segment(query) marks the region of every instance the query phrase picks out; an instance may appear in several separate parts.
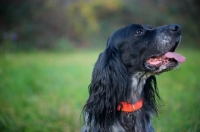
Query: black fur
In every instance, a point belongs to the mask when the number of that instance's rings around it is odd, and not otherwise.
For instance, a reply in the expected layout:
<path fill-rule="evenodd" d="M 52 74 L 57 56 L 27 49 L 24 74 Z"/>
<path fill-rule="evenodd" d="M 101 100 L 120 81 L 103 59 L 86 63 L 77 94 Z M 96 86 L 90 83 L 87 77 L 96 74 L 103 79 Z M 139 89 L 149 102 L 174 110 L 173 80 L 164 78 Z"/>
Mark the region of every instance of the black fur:
<path fill-rule="evenodd" d="M 157 99 L 160 99 L 157 88 L 155 75 L 172 69 L 172 68 L 177 66 L 177 62 L 173 61 L 170 65 L 163 68 L 150 66 L 145 63 L 147 59 L 154 55 L 164 54 L 172 49 L 180 40 L 180 30 L 178 25 L 172 25 L 164 26 L 153 29 L 148 26 L 144 25 L 133 24 L 118 30 L 112 34 L 108 40 L 106 49 L 99 56 L 93 70 L 91 83 L 89 86 L 89 97 L 84 107 L 83 111 L 85 118 L 85 126 L 83 127 L 82 132 L 153 132 L 154 130 L 151 124 L 151 117 L 154 113 L 156 115 L 158 111 L 158 107 Z M 132 103 L 134 103 L 141 99 L 145 100 L 144 101 L 143 107 L 133 113 L 129 113 L 117 111 L 117 107 L 121 101 L 126 101 Z M 167 36 L 170 36 L 169 45 L 165 47 L 166 41 L 162 42 L 160 34 Z M 176 28 L 176 30 L 171 30 Z M 173 50 L 175 50 L 176 46 Z"/>

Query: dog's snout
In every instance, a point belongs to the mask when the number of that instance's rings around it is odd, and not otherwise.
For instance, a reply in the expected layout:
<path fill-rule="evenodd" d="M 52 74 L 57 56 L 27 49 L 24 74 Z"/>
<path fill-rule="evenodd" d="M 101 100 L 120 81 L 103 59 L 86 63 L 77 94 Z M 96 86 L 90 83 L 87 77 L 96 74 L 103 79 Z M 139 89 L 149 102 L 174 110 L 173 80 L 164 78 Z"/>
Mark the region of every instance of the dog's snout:
<path fill-rule="evenodd" d="M 180 31 L 180 26 L 176 24 L 171 24 L 173 25 L 169 25 L 169 28 L 171 32 L 176 33 Z"/>

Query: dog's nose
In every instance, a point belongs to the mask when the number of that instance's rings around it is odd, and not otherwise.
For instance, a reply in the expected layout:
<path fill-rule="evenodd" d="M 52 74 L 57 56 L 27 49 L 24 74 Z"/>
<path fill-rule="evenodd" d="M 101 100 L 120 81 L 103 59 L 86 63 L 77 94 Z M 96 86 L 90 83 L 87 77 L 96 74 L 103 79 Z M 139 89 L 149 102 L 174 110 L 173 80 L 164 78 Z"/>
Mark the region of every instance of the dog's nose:
<path fill-rule="evenodd" d="M 173 24 L 169 25 L 169 28 L 171 32 L 176 33 L 180 31 L 180 26 L 176 24 Z"/>

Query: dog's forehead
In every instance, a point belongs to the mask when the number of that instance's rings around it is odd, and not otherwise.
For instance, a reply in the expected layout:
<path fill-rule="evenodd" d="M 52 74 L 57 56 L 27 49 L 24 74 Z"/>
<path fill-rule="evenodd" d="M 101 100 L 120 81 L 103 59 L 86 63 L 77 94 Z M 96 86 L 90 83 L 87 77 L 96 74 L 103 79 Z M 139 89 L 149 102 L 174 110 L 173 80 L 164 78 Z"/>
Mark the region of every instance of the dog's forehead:
<path fill-rule="evenodd" d="M 151 25 L 149 24 L 143 24 L 142 26 L 146 29 L 153 29 Z"/>
<path fill-rule="evenodd" d="M 111 37 L 114 36 L 118 36 L 118 37 L 122 35 L 128 36 L 129 34 L 136 31 L 140 29 L 142 30 L 143 29 L 151 29 L 150 26 L 151 25 L 145 24 L 146 25 L 136 24 L 132 24 L 128 26 L 126 26 L 124 27 L 119 29 L 112 34 Z"/>
<path fill-rule="evenodd" d="M 129 25 L 125 27 L 121 28 L 116 31 L 112 33 L 107 42 L 107 46 L 109 45 L 113 45 L 117 47 L 123 42 L 129 42 L 133 37 L 133 35 L 136 31 L 145 29 L 146 30 L 147 30 L 151 27 L 147 25 L 136 24 L 132 24 L 130 25 Z"/>
<path fill-rule="evenodd" d="M 144 27 L 142 25 L 138 24 L 132 24 L 128 27 L 133 30 L 143 29 Z"/>

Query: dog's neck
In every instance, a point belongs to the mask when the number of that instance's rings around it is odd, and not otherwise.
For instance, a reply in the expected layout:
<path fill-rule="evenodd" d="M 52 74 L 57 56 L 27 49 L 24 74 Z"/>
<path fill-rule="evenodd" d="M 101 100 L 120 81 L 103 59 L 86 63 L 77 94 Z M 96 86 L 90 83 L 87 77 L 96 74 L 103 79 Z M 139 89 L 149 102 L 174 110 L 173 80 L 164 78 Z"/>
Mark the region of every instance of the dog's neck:
<path fill-rule="evenodd" d="M 137 72 L 133 74 L 132 73 L 131 80 L 131 87 L 132 91 L 130 96 L 130 100 L 129 100 L 131 103 L 135 103 L 136 102 L 142 98 L 141 95 L 145 84 L 148 77 L 150 77 L 150 74 L 149 74 L 142 72 Z"/>

